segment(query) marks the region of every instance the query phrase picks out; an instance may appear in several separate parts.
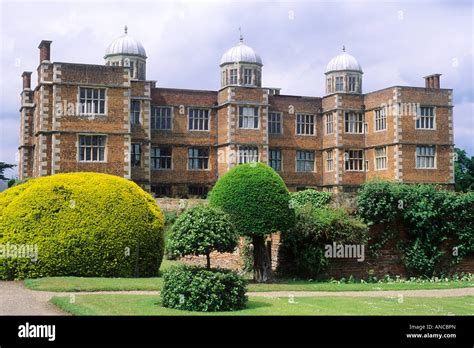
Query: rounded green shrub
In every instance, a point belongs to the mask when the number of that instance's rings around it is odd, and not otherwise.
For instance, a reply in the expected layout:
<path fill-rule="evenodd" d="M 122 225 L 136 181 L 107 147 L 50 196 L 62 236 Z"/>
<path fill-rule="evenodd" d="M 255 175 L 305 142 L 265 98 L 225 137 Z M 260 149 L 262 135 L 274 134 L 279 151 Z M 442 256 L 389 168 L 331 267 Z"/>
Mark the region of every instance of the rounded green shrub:
<path fill-rule="evenodd" d="M 223 252 L 232 252 L 238 244 L 238 234 L 234 227 L 232 222 L 227 214 L 215 207 L 197 206 L 188 209 L 178 217 L 176 221 L 173 225 L 167 240 L 167 250 L 173 255 L 179 256 L 192 255 L 207 255 L 207 267 L 210 268 L 210 254 L 212 251 Z"/>
<path fill-rule="evenodd" d="M 11 188 L 0 194 L 0 279 L 16 279 L 52 276 L 102 276 L 113 277 L 152 276 L 157 275 L 162 260 L 164 249 L 163 231 L 164 219 L 160 209 L 152 197 L 133 182 L 116 176 L 96 173 L 70 173 L 37 178 Z M 11 257 L 13 247 L 30 246 L 29 252 L 37 250 L 37 259 L 32 253 L 25 257 Z"/>
<path fill-rule="evenodd" d="M 307 189 L 302 191 L 294 192 L 290 193 L 290 204 L 293 208 L 298 209 L 308 205 L 315 208 L 319 208 L 327 206 L 331 202 L 332 194 L 329 192 L 317 191 L 313 189 Z"/>
<path fill-rule="evenodd" d="M 253 246 L 254 280 L 260 282 L 271 281 L 273 277 L 269 252 L 265 244 L 265 236 L 278 231 L 283 232 L 294 225 L 294 211 L 290 204 L 290 196 L 287 188 L 281 177 L 270 167 L 261 163 L 241 164 L 227 172 L 218 180 L 210 194 L 209 202 L 211 206 L 219 207 L 225 212 L 229 214 L 240 235 L 251 237 Z"/>
<path fill-rule="evenodd" d="M 220 208 L 230 215 L 240 234 L 251 236 L 262 236 L 291 227 L 294 221 L 294 212 L 290 207 L 289 202 L 290 198 L 288 190 L 282 178 L 270 167 L 261 163 L 250 163 L 237 166 L 226 173 L 217 181 L 210 194 L 209 204 Z"/>
<path fill-rule="evenodd" d="M 161 292 L 162 304 L 165 307 L 191 311 L 211 312 L 220 311 L 233 311 L 245 308 L 247 299 L 246 294 L 246 281 L 235 273 L 230 271 L 220 270 L 209 270 L 187 266 L 173 267 L 164 273 L 164 285 Z"/>

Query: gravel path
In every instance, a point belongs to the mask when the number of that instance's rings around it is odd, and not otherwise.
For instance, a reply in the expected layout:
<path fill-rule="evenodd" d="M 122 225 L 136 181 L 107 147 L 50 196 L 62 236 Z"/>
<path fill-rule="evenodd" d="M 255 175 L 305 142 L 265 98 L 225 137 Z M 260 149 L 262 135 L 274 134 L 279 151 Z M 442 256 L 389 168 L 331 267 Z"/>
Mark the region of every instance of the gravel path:
<path fill-rule="evenodd" d="M 23 281 L 0 281 L 0 315 L 68 315 L 49 302 L 50 294 L 30 290 L 25 288 Z"/>
<path fill-rule="evenodd" d="M 0 281 L 0 315 L 68 315 L 49 302 L 52 296 L 67 296 L 101 294 L 123 294 L 146 295 L 159 295 L 160 291 L 108 291 L 86 292 L 65 292 L 35 291 L 27 289 L 22 281 Z M 343 291 L 339 292 L 319 291 L 282 291 L 260 292 L 248 292 L 247 295 L 258 297 L 309 297 L 330 296 L 337 297 L 341 296 L 350 297 L 397 297 L 401 295 L 405 297 L 442 297 L 465 296 L 474 296 L 474 288 L 458 288 L 456 289 L 411 290 L 389 291 Z"/>

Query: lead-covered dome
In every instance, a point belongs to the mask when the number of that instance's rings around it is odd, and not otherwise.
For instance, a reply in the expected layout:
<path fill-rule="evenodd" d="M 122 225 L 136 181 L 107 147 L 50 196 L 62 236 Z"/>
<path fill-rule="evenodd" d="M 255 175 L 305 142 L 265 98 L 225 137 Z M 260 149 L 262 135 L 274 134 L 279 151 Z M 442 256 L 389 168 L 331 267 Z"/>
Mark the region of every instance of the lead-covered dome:
<path fill-rule="evenodd" d="M 146 59 L 146 53 L 144 48 L 142 44 L 127 33 L 127 27 L 125 27 L 125 34 L 116 39 L 110 44 L 106 50 L 104 58 L 115 55 L 129 55 L 140 56 Z"/>
<path fill-rule="evenodd" d="M 356 71 L 362 73 L 362 69 L 356 58 L 349 54 L 347 54 L 344 49 L 343 53 L 331 59 L 326 68 L 325 74 L 335 71 Z"/>
<path fill-rule="evenodd" d="M 220 62 L 220 66 L 230 63 L 241 63 L 239 62 L 248 63 L 253 63 L 262 66 L 262 60 L 260 56 L 250 47 L 244 44 L 242 37 L 239 43 L 235 46 L 226 51 L 223 55 Z"/>

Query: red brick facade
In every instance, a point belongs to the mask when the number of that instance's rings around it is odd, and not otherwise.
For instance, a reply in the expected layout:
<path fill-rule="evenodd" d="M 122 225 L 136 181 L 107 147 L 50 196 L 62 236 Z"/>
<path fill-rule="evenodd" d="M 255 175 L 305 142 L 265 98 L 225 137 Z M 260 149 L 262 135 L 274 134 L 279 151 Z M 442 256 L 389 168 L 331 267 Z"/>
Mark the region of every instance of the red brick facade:
<path fill-rule="evenodd" d="M 31 90 L 31 72 L 23 73 L 20 115 L 20 178 L 79 171 L 94 171 L 108 173 L 132 179 L 145 189 L 166 196 L 184 196 L 204 195 L 222 174 L 240 162 L 245 162 L 255 154 L 258 161 L 275 165 L 290 190 L 310 187 L 335 191 L 351 190 L 369 179 L 378 177 L 401 182 L 429 182 L 449 185 L 453 183 L 453 119 L 452 90 L 439 88 L 439 74 L 427 77 L 426 88 L 395 86 L 369 93 L 333 93 L 320 97 L 311 97 L 280 95 L 278 90 L 260 87 L 260 82 L 253 86 L 227 85 L 229 67 L 223 64 L 223 86 L 215 91 L 175 89 L 156 87 L 154 81 L 133 79 L 129 66 L 75 64 L 50 61 L 50 41 L 40 43 L 40 61 L 37 86 Z M 429 113 L 429 129 L 418 127 L 422 113 Z M 88 115 L 81 109 L 85 103 L 99 109 Z M 383 120 L 377 119 L 381 109 L 385 110 Z M 250 110 L 256 118 L 244 118 Z M 168 151 L 171 159 L 165 158 Z"/>

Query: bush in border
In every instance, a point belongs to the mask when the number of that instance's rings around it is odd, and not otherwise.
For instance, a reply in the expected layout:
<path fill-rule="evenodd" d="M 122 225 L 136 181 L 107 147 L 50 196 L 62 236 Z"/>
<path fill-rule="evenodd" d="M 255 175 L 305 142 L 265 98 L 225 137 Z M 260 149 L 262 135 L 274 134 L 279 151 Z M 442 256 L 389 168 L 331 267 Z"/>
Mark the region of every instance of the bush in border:
<path fill-rule="evenodd" d="M 233 311 L 245 308 L 247 299 L 246 292 L 246 281 L 234 272 L 227 270 L 209 270 L 201 268 L 188 266 L 181 266 L 170 269 L 164 273 L 164 284 L 161 293 L 163 307 L 192 311 L 212 312 L 219 311 Z"/>

